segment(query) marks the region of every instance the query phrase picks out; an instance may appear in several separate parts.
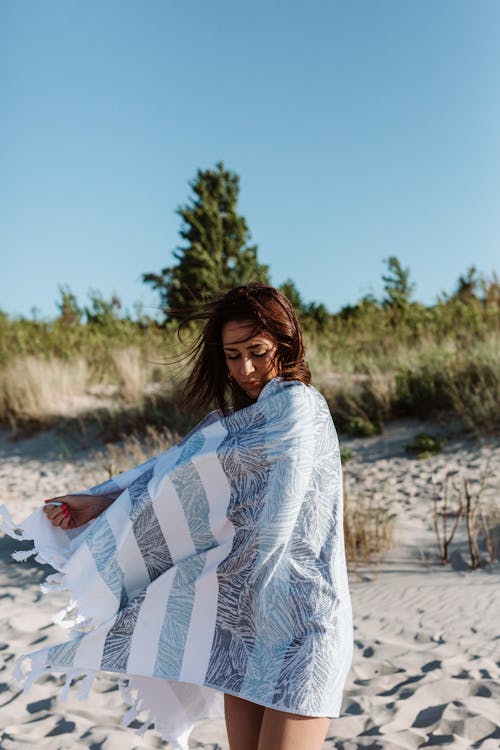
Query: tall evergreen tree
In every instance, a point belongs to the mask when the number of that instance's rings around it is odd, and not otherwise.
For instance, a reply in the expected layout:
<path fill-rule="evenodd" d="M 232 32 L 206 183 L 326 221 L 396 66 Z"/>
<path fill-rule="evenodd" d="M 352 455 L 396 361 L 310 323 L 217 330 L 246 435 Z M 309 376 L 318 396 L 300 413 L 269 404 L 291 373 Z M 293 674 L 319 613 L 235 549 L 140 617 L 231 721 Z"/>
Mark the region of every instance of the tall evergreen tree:
<path fill-rule="evenodd" d="M 394 256 L 392 256 L 385 260 L 388 270 L 388 274 L 381 277 L 384 283 L 385 298 L 383 300 L 384 306 L 388 306 L 400 310 L 405 310 L 411 301 L 411 297 L 415 286 L 410 280 L 410 268 L 403 268 L 398 258 Z"/>
<path fill-rule="evenodd" d="M 82 309 L 78 303 L 76 296 L 71 290 L 68 285 L 60 285 L 59 288 L 60 299 L 55 303 L 59 310 L 59 320 L 63 326 L 68 327 L 80 324 L 83 313 Z"/>
<path fill-rule="evenodd" d="M 189 184 L 194 194 L 188 204 L 175 211 L 183 219 L 180 234 L 185 243 L 174 252 L 176 265 L 165 267 L 159 274 L 149 273 L 143 275 L 143 280 L 159 292 L 162 305 L 175 311 L 171 315 L 175 318 L 191 305 L 236 286 L 253 281 L 268 283 L 268 266 L 259 263 L 257 259 L 257 245 L 249 245 L 250 233 L 244 218 L 237 213 L 237 203 L 239 192 L 239 176 L 225 168 L 220 161 L 213 170 L 198 170 L 196 178 Z"/>
<path fill-rule="evenodd" d="M 303 301 L 300 293 L 292 279 L 288 278 L 284 283 L 280 285 L 279 290 L 285 295 L 292 305 L 297 313 L 301 314 L 306 312 L 307 308 Z"/>
<path fill-rule="evenodd" d="M 467 301 L 474 297 L 478 298 L 478 292 L 481 285 L 481 279 L 475 266 L 470 266 L 464 275 L 460 275 L 458 280 L 456 289 L 452 297 Z"/>

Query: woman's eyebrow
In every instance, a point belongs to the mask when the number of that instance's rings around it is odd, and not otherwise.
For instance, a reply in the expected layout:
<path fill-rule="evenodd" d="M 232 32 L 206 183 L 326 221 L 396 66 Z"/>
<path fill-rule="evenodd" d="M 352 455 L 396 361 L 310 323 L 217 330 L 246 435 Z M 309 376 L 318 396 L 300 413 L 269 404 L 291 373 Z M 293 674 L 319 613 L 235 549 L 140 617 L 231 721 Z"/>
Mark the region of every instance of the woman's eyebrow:
<path fill-rule="evenodd" d="M 246 348 L 250 349 L 253 349 L 264 345 L 264 341 L 260 343 L 256 343 L 251 345 Z M 231 344 L 222 345 L 224 349 L 231 349 L 229 350 L 237 351 L 237 347 L 231 346 Z M 239 343 L 239 342 L 235 342 L 235 343 Z M 241 343 L 245 343 L 243 342 L 241 342 Z"/>

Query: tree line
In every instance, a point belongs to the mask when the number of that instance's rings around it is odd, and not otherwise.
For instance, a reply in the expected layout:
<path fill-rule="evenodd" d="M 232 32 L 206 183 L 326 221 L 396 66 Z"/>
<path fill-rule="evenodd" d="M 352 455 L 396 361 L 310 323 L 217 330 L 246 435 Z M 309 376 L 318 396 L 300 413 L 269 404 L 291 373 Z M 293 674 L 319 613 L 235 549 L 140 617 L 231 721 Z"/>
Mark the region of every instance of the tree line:
<path fill-rule="evenodd" d="M 158 271 L 144 273 L 141 279 L 157 293 L 160 308 L 163 312 L 161 320 L 154 319 L 137 306 L 135 322 L 140 326 L 167 325 L 180 319 L 193 306 L 238 285 L 254 281 L 270 283 L 269 267 L 258 260 L 258 246 L 251 243 L 251 235 L 245 218 L 238 213 L 239 176 L 219 162 L 213 169 L 199 170 L 190 184 L 192 194 L 188 202 L 175 211 L 181 220 L 180 230 L 181 244 L 173 251 L 174 262 Z M 500 309 L 500 283 L 496 275 L 489 279 L 479 273 L 475 267 L 471 267 L 458 279 L 455 290 L 450 295 L 442 294 L 435 305 L 425 306 L 413 300 L 414 284 L 410 278 L 410 269 L 404 267 L 395 255 L 385 259 L 386 271 L 382 277 L 384 293 L 380 301 L 369 293 L 353 305 L 346 305 L 336 313 L 331 313 L 323 303 L 304 301 L 292 278 L 287 280 L 279 287 L 295 307 L 305 328 L 320 333 L 362 320 L 377 317 L 393 327 L 408 328 L 415 333 L 445 308 L 454 310 L 464 323 L 464 308 L 476 308 L 472 314 L 468 309 L 469 323 L 475 318 L 489 316 Z M 82 324 L 109 328 L 124 315 L 120 298 L 114 294 L 108 300 L 97 290 L 90 290 L 88 303 L 82 306 L 68 286 L 60 286 L 57 304 L 60 322 L 69 327 Z"/>
<path fill-rule="evenodd" d="M 292 279 L 280 286 L 297 310 L 306 335 L 308 361 L 334 412 L 337 427 L 352 434 L 374 434 L 390 419 L 401 416 L 427 417 L 442 413 L 453 415 L 478 430 L 498 430 L 500 409 L 500 282 L 495 274 L 488 279 L 471 266 L 460 278 L 451 294 L 442 294 L 433 305 L 423 305 L 414 299 L 414 285 L 409 271 L 395 255 L 386 258 L 381 299 L 370 294 L 332 314 L 322 303 L 304 301 Z M 98 290 L 91 290 L 86 304 L 81 304 L 68 286 L 59 287 L 58 314 L 54 319 L 12 318 L 0 311 L 0 380 L 17 386 L 28 369 L 46 362 L 48 368 L 64 370 L 65 363 L 80 363 L 87 373 L 89 383 L 121 383 L 120 355 L 134 363 L 126 371 L 157 385 L 172 377 L 162 363 L 182 358 L 185 349 L 176 334 L 178 321 L 191 306 L 235 286 L 254 280 L 269 282 L 269 267 L 259 262 L 257 245 L 253 244 L 246 221 L 238 212 L 239 177 L 219 163 L 213 169 L 199 170 L 191 184 L 192 198 L 177 210 L 181 223 L 181 241 L 172 263 L 159 271 L 145 273 L 142 280 L 158 293 L 160 318 L 137 307 L 135 317 L 123 309 L 118 295 L 105 298 Z M 3 406 L 4 420 L 19 412 L 14 396 Z M 161 424 L 166 412 L 151 396 L 155 415 Z M 137 412 L 144 423 L 146 411 L 140 406 Z"/>

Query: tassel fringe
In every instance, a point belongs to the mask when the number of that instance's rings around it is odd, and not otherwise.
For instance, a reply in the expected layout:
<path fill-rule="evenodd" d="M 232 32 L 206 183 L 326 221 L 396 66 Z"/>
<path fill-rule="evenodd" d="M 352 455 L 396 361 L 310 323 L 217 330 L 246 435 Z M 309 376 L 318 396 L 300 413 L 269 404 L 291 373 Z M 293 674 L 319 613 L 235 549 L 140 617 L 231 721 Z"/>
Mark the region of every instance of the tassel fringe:
<path fill-rule="evenodd" d="M 46 666 L 45 660 L 23 654 L 16 659 L 12 672 L 13 678 L 21 684 L 24 693 L 28 692 L 34 682 L 43 675 L 49 673 L 61 673 L 66 675 L 65 682 L 60 691 L 59 696 L 61 701 L 66 701 L 70 692 L 73 680 L 83 678 L 81 686 L 75 697 L 85 701 L 99 670 L 68 669 Z M 169 742 L 174 750 L 188 750 L 187 735 L 179 741 L 160 730 L 162 722 L 161 717 L 157 717 L 152 709 L 145 705 L 142 697 L 137 694 L 137 690 L 132 690 L 127 677 L 118 677 L 118 683 L 121 696 L 127 708 L 121 721 L 122 726 L 128 726 L 136 720 L 141 724 L 132 731 L 141 738 L 149 728 L 156 728 L 165 742 Z M 15 551 L 11 557 L 18 562 L 23 562 L 34 556 L 35 561 L 42 564 L 48 563 L 59 571 L 48 575 L 40 585 L 40 589 L 45 594 L 60 591 L 72 591 L 71 579 L 62 569 L 66 561 L 65 557 L 50 553 L 48 562 L 34 544 L 32 549 Z M 78 599 L 70 599 L 69 603 L 51 619 L 64 630 L 74 630 L 76 634 L 92 628 L 92 618 L 86 617 L 78 610 Z M 0 509 L 0 528 L 9 536 L 18 541 L 34 541 L 25 536 L 23 529 L 15 524 L 6 506 L 2 505 Z M 72 618 L 66 619 L 68 614 L 72 614 Z"/>
<path fill-rule="evenodd" d="M 19 541 L 23 541 L 24 537 L 21 531 L 17 531 L 18 527 L 12 518 L 8 509 L 3 503 L 0 507 L 0 516 L 3 516 L 4 519 L 0 518 L 0 528 L 9 536 Z"/>

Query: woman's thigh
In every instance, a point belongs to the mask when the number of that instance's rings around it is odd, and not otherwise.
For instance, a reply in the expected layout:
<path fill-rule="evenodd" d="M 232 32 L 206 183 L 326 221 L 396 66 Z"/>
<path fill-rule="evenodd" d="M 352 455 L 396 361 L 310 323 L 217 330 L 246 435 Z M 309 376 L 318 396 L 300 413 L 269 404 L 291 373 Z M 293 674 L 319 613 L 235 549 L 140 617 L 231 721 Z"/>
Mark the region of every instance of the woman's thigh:
<path fill-rule="evenodd" d="M 261 724 L 265 709 L 264 707 L 238 697 L 227 694 L 224 694 L 224 704 L 226 725 L 230 750 L 257 750 L 258 747 Z"/>
<path fill-rule="evenodd" d="M 256 750 L 321 750 L 325 741 L 330 719 L 326 717 L 317 718 L 302 716 L 269 708 L 265 708 L 260 730 L 259 741 Z"/>

